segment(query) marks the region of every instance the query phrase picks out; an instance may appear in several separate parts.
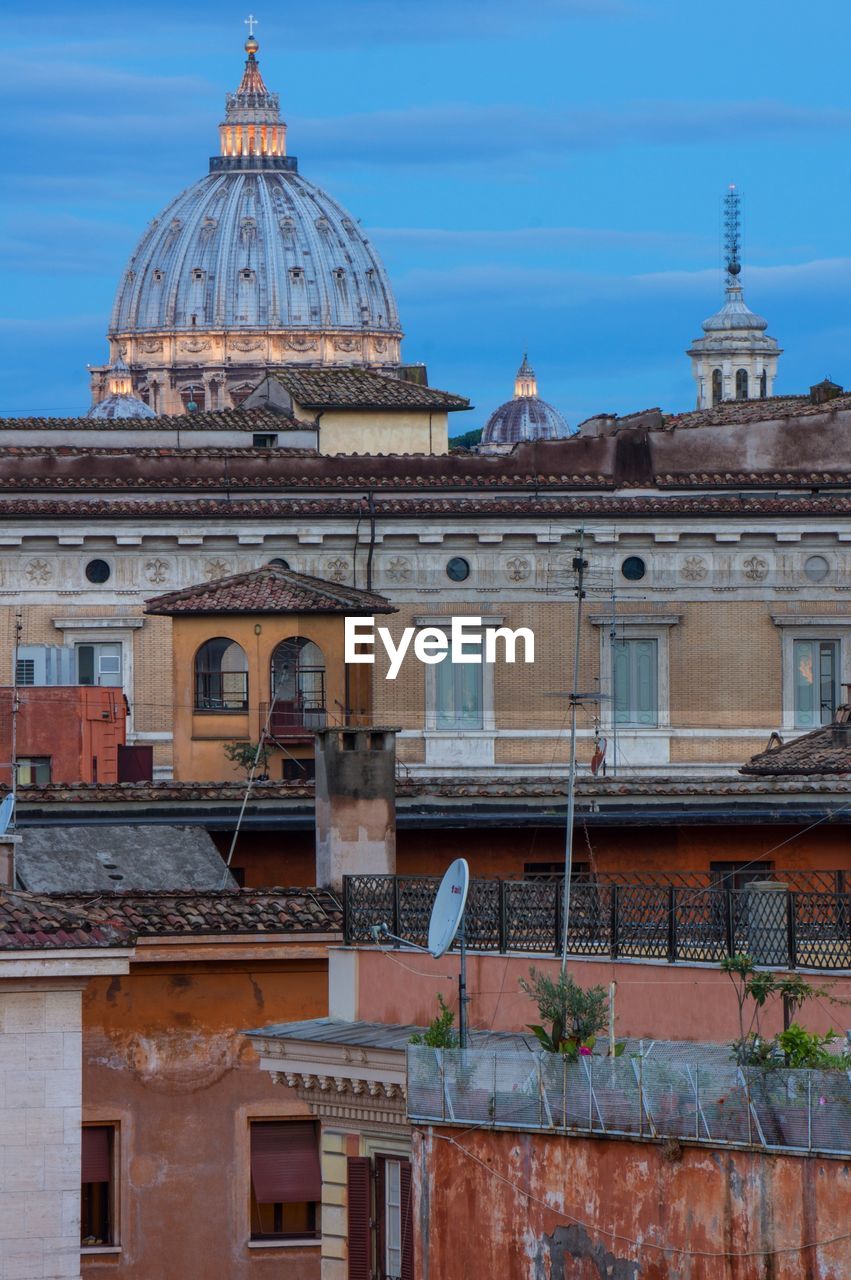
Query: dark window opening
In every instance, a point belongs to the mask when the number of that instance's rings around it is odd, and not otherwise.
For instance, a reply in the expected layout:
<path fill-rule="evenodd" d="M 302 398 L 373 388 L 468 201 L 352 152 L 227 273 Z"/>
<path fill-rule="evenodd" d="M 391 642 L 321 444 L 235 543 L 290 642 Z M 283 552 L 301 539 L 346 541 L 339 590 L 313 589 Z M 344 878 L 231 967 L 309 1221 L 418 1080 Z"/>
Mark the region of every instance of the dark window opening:
<path fill-rule="evenodd" d="M 83 1126 L 81 1136 L 81 1247 L 109 1246 L 114 1244 L 116 1238 L 114 1217 L 114 1165 L 115 1127 L 110 1125 Z"/>
<path fill-rule="evenodd" d="M 461 582 L 466 580 L 470 574 L 470 565 L 468 561 L 462 557 L 453 557 L 448 562 L 446 568 L 447 575 L 452 581 Z"/>
<path fill-rule="evenodd" d="M 282 780 L 286 782 L 301 783 L 311 782 L 315 779 L 316 762 L 314 758 L 304 759 L 299 759 L 292 757 L 282 757 Z"/>
<path fill-rule="evenodd" d="M 621 566 L 621 572 L 624 578 L 631 581 L 637 581 L 642 579 L 646 573 L 646 566 L 645 562 L 641 557 L 635 556 L 630 556 L 625 559 Z"/>
<path fill-rule="evenodd" d="M 85 571 L 85 575 L 88 580 L 95 584 L 101 584 L 106 582 L 111 576 L 111 569 L 109 563 L 102 559 L 93 559 L 86 564 Z"/>
<path fill-rule="evenodd" d="M 276 448 L 278 443 L 278 438 L 277 434 L 271 433 L 253 433 L 253 448 Z"/>
<path fill-rule="evenodd" d="M 723 382 L 721 370 L 716 368 L 712 372 L 712 405 L 714 406 L 720 403 L 723 398 Z"/>
<path fill-rule="evenodd" d="M 710 873 L 713 887 L 728 890 L 740 890 L 744 888 L 751 882 L 761 880 L 773 872 L 773 863 L 769 861 L 715 861 L 710 863 Z"/>
<path fill-rule="evenodd" d="M 743 400 L 748 398 L 749 390 L 749 380 L 747 370 L 743 369 L 739 369 L 736 373 L 736 400 Z"/>
<path fill-rule="evenodd" d="M 226 637 L 217 637 L 204 643 L 195 655 L 195 709 L 199 711 L 239 712 L 248 710 L 248 675 L 246 655 L 240 645 Z"/>

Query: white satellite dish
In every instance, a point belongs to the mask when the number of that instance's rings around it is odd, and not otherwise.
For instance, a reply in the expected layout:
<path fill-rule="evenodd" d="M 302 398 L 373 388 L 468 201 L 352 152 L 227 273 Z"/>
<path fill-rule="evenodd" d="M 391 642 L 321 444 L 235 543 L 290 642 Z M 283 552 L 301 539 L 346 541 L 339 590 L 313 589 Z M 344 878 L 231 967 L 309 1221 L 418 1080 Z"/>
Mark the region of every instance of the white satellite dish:
<path fill-rule="evenodd" d="M 15 799 L 13 793 L 9 792 L 4 799 L 0 807 L 0 835 L 6 834 L 11 823 L 14 810 Z"/>
<path fill-rule="evenodd" d="M 469 866 L 465 858 L 459 858 L 452 863 L 446 872 L 440 884 L 431 914 L 428 937 L 428 950 L 434 958 L 439 958 L 450 948 L 458 930 L 465 909 L 469 886 Z"/>

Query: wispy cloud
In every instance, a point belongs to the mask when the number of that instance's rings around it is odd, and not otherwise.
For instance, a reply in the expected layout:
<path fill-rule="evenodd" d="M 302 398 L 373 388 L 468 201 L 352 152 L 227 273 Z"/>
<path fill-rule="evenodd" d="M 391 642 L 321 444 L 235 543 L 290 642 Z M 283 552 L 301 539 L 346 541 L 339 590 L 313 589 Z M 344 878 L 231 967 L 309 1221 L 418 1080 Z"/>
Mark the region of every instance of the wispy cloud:
<path fill-rule="evenodd" d="M 780 101 L 702 102 L 652 101 L 602 107 L 552 111 L 517 105 L 442 104 L 324 119 L 303 119 L 297 122 L 298 135 L 313 156 L 341 162 L 407 165 L 501 162 L 520 156 L 556 157 L 629 145 L 679 146 L 790 137 L 848 131 L 851 126 L 851 109 L 798 105 Z"/>

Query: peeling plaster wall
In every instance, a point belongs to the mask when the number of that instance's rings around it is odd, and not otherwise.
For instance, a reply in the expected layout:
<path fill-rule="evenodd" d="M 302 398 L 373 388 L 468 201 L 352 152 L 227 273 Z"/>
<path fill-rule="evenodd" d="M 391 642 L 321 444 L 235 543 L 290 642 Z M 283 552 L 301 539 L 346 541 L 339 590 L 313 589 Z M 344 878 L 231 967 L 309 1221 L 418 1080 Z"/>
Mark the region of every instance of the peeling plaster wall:
<path fill-rule="evenodd" d="M 223 958 L 217 961 L 133 964 L 129 976 L 91 980 L 83 1004 L 83 1120 L 118 1125 L 118 1186 L 120 1255 L 84 1255 L 83 1277 L 118 1274 L 125 1280 L 182 1277 L 209 1280 L 239 1280 L 286 1275 L 289 1280 L 319 1280 L 319 1245 L 250 1249 L 249 1120 L 307 1116 L 310 1109 L 288 1088 L 277 1084 L 262 1070 L 240 1029 L 281 1021 L 323 1016 L 327 1011 L 327 969 L 325 960 L 239 961 Z"/>
<path fill-rule="evenodd" d="M 851 1239 L 801 1251 L 802 1243 L 824 1241 L 848 1233 L 851 1162 L 591 1139 L 551 1137 L 538 1134 L 415 1129 L 413 1141 L 415 1211 L 418 1280 L 464 1280 L 494 1275 L 504 1280 L 846 1280 L 851 1272 Z"/>

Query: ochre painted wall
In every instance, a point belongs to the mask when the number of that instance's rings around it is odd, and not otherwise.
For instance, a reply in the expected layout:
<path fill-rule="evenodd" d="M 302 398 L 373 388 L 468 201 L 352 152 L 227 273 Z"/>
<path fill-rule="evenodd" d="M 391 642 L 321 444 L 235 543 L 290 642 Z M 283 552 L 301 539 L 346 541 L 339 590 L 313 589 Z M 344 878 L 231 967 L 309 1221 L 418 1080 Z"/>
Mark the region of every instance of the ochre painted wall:
<path fill-rule="evenodd" d="M 332 455 L 341 454 L 446 454 L 448 450 L 448 418 L 446 412 L 410 411 L 373 411 L 363 412 L 326 410 L 322 413 L 319 423 L 319 453 Z M 315 415 L 299 409 L 299 416 L 306 420 Z"/>
<path fill-rule="evenodd" d="M 413 1131 L 415 1240 L 420 1280 L 461 1280 L 497 1275 L 502 1280 L 563 1279 L 606 1280 L 846 1280 L 851 1272 L 851 1240 L 847 1239 L 851 1165 L 844 1161 L 601 1139 L 439 1128 Z M 802 1245 L 846 1237 L 810 1250 Z"/>
<path fill-rule="evenodd" d="M 232 764 L 224 754 L 224 744 L 233 741 L 257 742 L 268 711 L 271 692 L 271 660 L 274 649 L 281 641 L 300 636 L 313 641 L 322 650 L 325 660 L 325 692 L 329 723 L 341 717 L 346 706 L 357 716 L 365 715 L 369 706 L 369 666 L 356 667 L 347 692 L 344 658 L 344 619 L 336 615 L 254 614 L 246 615 L 174 617 L 173 622 L 174 708 L 174 775 L 176 780 L 215 781 L 245 777 L 245 771 Z M 246 655 L 248 667 L 248 710 L 244 712 L 195 712 L 194 666 L 196 651 L 209 639 L 225 636 L 241 645 Z M 287 745 L 291 756 L 313 758 L 313 740 Z M 280 781 L 283 753 L 273 749 L 269 763 L 269 777 Z"/>
<path fill-rule="evenodd" d="M 128 977 L 91 981 L 85 994 L 83 1012 L 83 1120 L 119 1124 L 119 1211 L 121 1254 L 84 1256 L 83 1276 L 121 1275 L 122 1280 L 238 1280 L 285 1275 L 293 1280 L 320 1280 L 318 1246 L 249 1249 L 249 1118 L 305 1117 L 309 1108 L 257 1066 L 253 1051 L 240 1031 L 269 1023 L 321 1016 L 327 1012 L 327 963 L 324 959 L 225 961 L 134 964 Z"/>

